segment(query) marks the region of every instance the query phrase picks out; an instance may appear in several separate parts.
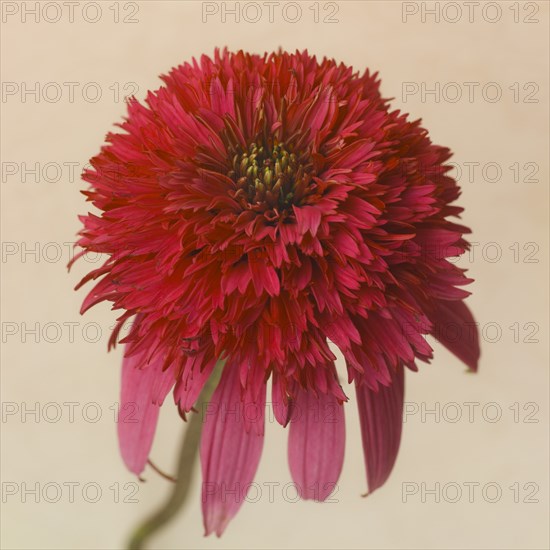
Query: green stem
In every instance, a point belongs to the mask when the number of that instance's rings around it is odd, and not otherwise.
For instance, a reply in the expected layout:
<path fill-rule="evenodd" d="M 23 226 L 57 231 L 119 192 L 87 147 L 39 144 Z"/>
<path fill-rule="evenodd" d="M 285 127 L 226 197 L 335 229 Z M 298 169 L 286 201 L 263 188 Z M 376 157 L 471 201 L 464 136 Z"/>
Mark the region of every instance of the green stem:
<path fill-rule="evenodd" d="M 173 490 L 169 497 L 161 508 L 137 527 L 132 534 L 127 546 L 128 550 L 141 550 L 145 548 L 145 544 L 150 537 L 172 519 L 184 505 L 189 493 L 194 466 L 198 452 L 202 427 L 204 404 L 208 402 L 219 380 L 224 361 L 220 360 L 207 381 L 196 404 L 197 413 L 192 413 L 189 417 L 180 449 L 177 473 L 177 479 L 173 485 Z"/>

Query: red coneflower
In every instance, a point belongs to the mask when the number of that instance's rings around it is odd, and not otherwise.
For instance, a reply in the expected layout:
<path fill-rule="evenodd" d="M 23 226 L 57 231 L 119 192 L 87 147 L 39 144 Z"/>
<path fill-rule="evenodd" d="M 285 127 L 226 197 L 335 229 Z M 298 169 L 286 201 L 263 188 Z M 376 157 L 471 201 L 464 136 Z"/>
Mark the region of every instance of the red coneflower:
<path fill-rule="evenodd" d="M 275 417 L 284 427 L 290 422 L 288 454 L 291 474 L 304 499 L 325 500 L 335 486 L 343 463 L 345 435 L 343 404 L 347 399 L 337 376 L 330 340 L 345 356 L 349 383 L 354 382 L 359 409 L 369 492 L 383 485 L 393 467 L 401 436 L 405 367 L 416 371 L 415 359 L 430 361 L 433 352 L 423 335 L 432 333 L 474 371 L 480 354 L 474 320 L 463 300 L 469 293 L 459 288 L 471 281 L 446 257 L 457 257 L 469 247 L 462 235 L 470 230 L 446 218 L 458 216 L 463 209 L 452 204 L 459 195 L 457 183 L 447 175 L 450 149 L 433 145 L 418 120 L 412 122 L 382 99 L 376 74 L 360 74 L 330 59 L 319 62 L 306 52 L 255 55 L 215 51 L 215 56 L 184 64 L 162 77 L 165 86 L 148 94 L 144 105 L 132 98 L 121 133 L 112 133 L 83 178 L 92 185 L 85 193 L 102 215 L 87 214 L 78 244 L 85 250 L 109 255 L 105 263 L 80 282 L 101 278 L 84 301 L 82 312 L 105 299 L 122 312 L 109 344 L 113 347 L 126 320 L 135 319 L 125 343 L 121 403 L 136 403 L 136 422 L 119 422 L 121 453 L 129 469 L 139 475 L 148 460 L 160 406 L 171 389 L 182 416 L 191 410 L 218 360 L 225 361 L 221 379 L 208 406 L 202 435 L 203 509 L 206 532 L 220 534 L 238 510 L 257 469 L 262 449 L 267 380 L 271 378 Z M 449 322 L 466 330 L 441 331 Z M 241 492 L 241 498 L 225 497 L 233 488 Z"/>

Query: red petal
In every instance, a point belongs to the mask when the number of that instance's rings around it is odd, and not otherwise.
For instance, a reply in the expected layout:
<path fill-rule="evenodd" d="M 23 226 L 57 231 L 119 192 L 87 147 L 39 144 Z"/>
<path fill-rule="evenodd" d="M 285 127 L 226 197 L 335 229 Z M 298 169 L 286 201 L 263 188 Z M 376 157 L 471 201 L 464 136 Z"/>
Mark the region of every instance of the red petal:
<path fill-rule="evenodd" d="M 373 391 L 364 383 L 356 385 L 356 389 L 364 452 L 369 493 L 371 493 L 385 483 L 394 465 L 399 448 L 402 429 L 403 401 L 404 397 L 404 369 L 400 363 L 396 372 L 391 369 L 392 383 L 388 386 L 379 385 L 377 392 Z"/>

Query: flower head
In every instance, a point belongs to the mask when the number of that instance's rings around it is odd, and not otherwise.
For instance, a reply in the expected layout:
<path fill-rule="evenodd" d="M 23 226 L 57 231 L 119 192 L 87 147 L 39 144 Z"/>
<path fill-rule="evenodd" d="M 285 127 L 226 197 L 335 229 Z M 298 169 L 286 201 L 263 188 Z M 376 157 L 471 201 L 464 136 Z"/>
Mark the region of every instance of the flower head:
<path fill-rule="evenodd" d="M 126 320 L 135 320 L 126 339 L 122 375 L 122 403 L 136 402 L 138 423 L 119 422 L 120 450 L 129 469 L 138 474 L 144 469 L 151 446 L 160 406 L 170 390 L 183 417 L 192 408 L 219 358 L 225 360 L 222 377 L 207 409 L 201 445 L 205 531 L 221 533 L 243 500 L 223 498 L 223 489 L 244 491 L 253 478 L 262 452 L 267 382 L 270 378 L 275 418 L 289 429 L 289 460 L 291 473 L 304 499 L 325 500 L 337 482 L 343 462 L 345 436 L 343 403 L 348 399 L 339 381 L 329 340 L 345 357 L 348 382 L 355 385 L 360 416 L 369 492 L 384 484 L 394 464 L 401 435 L 405 367 L 417 371 L 416 360 L 430 361 L 433 351 L 423 335 L 432 334 L 475 371 L 480 351 L 473 319 L 463 300 L 469 293 L 459 288 L 471 281 L 450 260 L 469 248 L 462 235 L 470 230 L 450 219 L 463 210 L 453 204 L 460 190 L 448 173 L 449 149 L 433 145 L 418 121 L 410 121 L 381 97 L 376 74 L 360 74 L 333 60 L 318 61 L 306 52 L 253 55 L 215 51 L 215 56 L 184 64 L 162 77 L 165 86 L 148 94 L 144 105 L 132 98 L 121 132 L 112 134 L 83 177 L 92 186 L 84 193 L 101 213 L 83 216 L 79 244 L 84 250 L 107 254 L 106 262 L 81 282 L 99 279 L 83 303 L 82 312 L 105 299 L 121 312 L 110 342 L 113 347 Z M 446 331 L 450 323 L 460 331 Z"/>

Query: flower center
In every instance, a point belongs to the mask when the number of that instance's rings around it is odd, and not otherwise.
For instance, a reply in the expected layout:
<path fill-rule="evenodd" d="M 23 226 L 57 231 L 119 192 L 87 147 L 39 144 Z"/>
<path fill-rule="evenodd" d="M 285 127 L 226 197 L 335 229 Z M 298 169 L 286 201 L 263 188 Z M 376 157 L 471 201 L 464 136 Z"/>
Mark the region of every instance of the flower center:
<path fill-rule="evenodd" d="M 236 183 L 237 187 L 235 198 L 245 206 L 252 208 L 259 206 L 280 209 L 285 209 L 293 204 L 297 204 L 303 195 L 310 179 L 304 167 L 295 154 L 287 150 L 284 143 L 274 143 L 271 147 L 252 143 L 247 151 L 235 155 L 233 159 L 233 167 L 228 174 Z"/>

